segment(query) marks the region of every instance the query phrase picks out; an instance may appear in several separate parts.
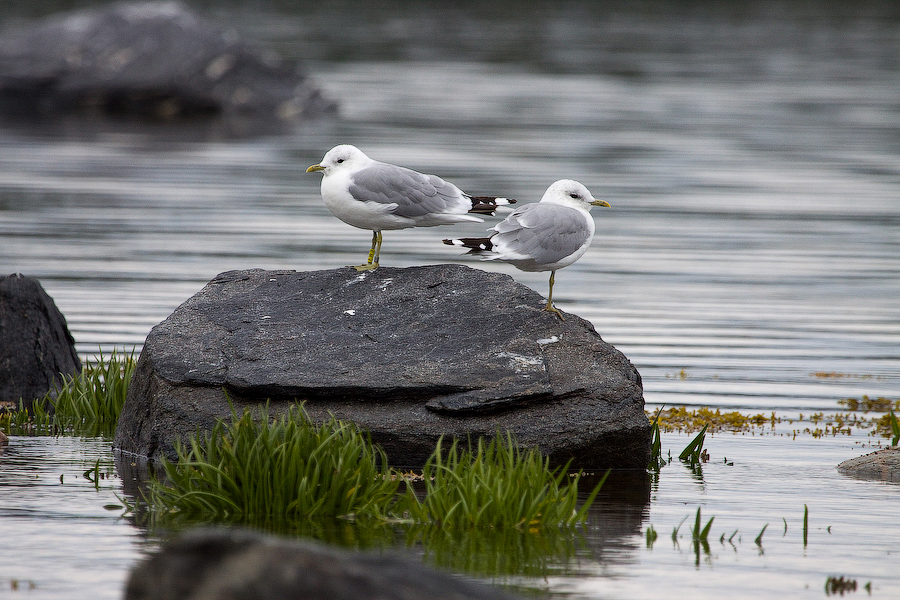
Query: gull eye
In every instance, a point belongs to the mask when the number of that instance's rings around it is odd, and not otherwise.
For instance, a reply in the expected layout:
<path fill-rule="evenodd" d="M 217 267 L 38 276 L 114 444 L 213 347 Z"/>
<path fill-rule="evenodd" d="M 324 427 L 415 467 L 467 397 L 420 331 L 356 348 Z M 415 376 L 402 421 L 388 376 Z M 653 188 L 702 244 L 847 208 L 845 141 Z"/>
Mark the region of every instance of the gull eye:
<path fill-rule="evenodd" d="M 578 199 L 579 198 L 579 194 L 575 192 L 572 192 L 568 195 L 570 195 L 570 197 L 574 199 Z"/>
<path fill-rule="evenodd" d="M 336 160 L 337 163 L 340 164 L 344 162 L 344 159 L 342 158 Z"/>

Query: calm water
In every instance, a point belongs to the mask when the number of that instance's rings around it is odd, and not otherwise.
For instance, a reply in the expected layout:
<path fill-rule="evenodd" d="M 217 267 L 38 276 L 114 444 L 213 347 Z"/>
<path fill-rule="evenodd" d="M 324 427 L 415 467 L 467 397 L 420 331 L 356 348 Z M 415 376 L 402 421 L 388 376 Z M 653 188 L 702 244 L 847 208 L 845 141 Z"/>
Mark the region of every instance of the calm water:
<path fill-rule="evenodd" d="M 793 417 L 839 411 L 838 399 L 900 395 L 900 12 L 889 3 L 804 7 L 789 3 L 693 5 L 689 12 L 643 4 L 564 3 L 449 9 L 421 3 L 379 5 L 372 15 L 331 7 L 297 15 L 277 2 L 255 1 L 238 10 L 201 3 L 215 17 L 305 63 L 341 108 L 341 118 L 261 133 L 238 124 L 157 126 L 77 120 L 0 125 L 0 269 L 38 277 L 64 313 L 82 356 L 140 346 L 150 329 L 219 272 L 242 268 L 323 269 L 361 262 L 371 235 L 333 220 L 318 198 L 319 177 L 303 172 L 337 142 L 353 142 L 373 157 L 439 174 L 473 193 L 499 193 L 535 202 L 549 183 L 563 177 L 578 179 L 613 208 L 593 210 L 598 226 L 592 250 L 557 277 L 555 300 L 562 309 L 590 318 L 602 336 L 627 354 L 642 373 L 648 407 L 690 405 Z M 481 574 L 492 581 L 578 598 L 656 598 L 663 584 L 671 597 L 822 597 L 827 576 L 846 576 L 872 585 L 872 597 L 900 596 L 896 562 L 900 487 L 840 477 L 833 466 L 879 442 L 865 430 L 817 439 L 803 432 L 809 421 L 753 435 L 718 434 L 707 442 L 711 458 L 700 478 L 679 464 L 667 466 L 645 496 L 611 488 L 577 552 L 553 565 L 543 577 Z M 9 542 L 0 546 L 0 598 L 118 598 L 128 568 L 151 546 L 145 532 L 103 507 L 122 494 L 107 440 L 15 437 L 0 458 L 0 531 Z M 505 273 L 544 294 L 547 278 L 501 265 L 475 263 L 439 241 L 448 235 L 478 235 L 490 224 L 387 232 L 381 262 L 392 267 L 455 261 Z M 695 554 L 689 539 L 671 540 L 676 525 L 685 536 L 699 505 L 705 521 L 715 515 L 710 552 Z M 15 24 L 42 11 L 12 1 L 0 24 Z M 114 474 L 97 489 L 80 474 L 99 460 Z M 689 437 L 668 433 L 662 445 L 677 455 Z M 804 503 L 810 508 L 810 534 L 805 549 L 800 532 Z M 660 534 L 651 550 L 643 535 L 651 524 Z M 761 549 L 752 541 L 767 522 Z"/>

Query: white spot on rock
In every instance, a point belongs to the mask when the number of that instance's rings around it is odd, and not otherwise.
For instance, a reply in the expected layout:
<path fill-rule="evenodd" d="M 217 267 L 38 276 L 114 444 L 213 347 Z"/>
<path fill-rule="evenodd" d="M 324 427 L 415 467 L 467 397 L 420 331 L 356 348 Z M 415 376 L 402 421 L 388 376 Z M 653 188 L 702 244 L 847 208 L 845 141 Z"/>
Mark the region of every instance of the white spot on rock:
<path fill-rule="evenodd" d="M 543 358 L 539 356 L 528 356 L 510 352 L 502 352 L 497 355 L 502 358 L 506 358 L 510 359 L 510 364 L 514 370 L 518 372 L 525 371 L 532 371 L 534 366 L 543 366 Z"/>

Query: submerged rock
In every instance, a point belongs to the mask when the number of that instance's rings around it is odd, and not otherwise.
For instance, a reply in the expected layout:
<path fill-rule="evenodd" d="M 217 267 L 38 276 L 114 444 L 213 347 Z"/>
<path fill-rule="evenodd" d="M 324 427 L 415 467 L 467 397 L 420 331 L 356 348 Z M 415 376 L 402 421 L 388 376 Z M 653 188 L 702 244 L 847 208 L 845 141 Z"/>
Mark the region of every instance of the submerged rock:
<path fill-rule="evenodd" d="M 269 400 L 275 414 L 295 401 L 306 401 L 306 411 L 317 421 L 331 415 L 360 424 L 384 448 L 393 466 L 422 466 L 440 437 L 492 436 L 498 431 L 511 430 L 522 445 L 540 448 L 557 465 L 572 459 L 575 468 L 645 468 L 649 457 L 649 424 L 645 415 L 640 374 L 622 353 L 602 340 L 590 323 L 571 314 L 565 323 L 544 310 L 541 295 L 505 276 L 451 264 L 400 269 L 383 267 L 363 274 L 350 269 L 309 272 L 248 270 L 222 273 L 150 332 L 144 345 L 113 442 L 117 448 L 148 457 L 174 456 L 174 440 L 211 427 L 216 418 L 231 415 L 230 399 L 238 410 Z"/>
<path fill-rule="evenodd" d="M 277 118 L 309 117 L 336 109 L 296 67 L 269 53 L 259 51 L 201 18 L 179 2 L 140 2 L 115 4 L 51 16 L 31 26 L 4 32 L 0 39 L 0 114 L 57 114 L 89 109 L 111 114 L 131 114 L 163 119 L 198 114 L 248 115 Z"/>
<path fill-rule="evenodd" d="M 492 587 L 431 569 L 414 560 L 394 555 L 354 552 L 332 548 L 311 542 L 292 542 L 241 530 L 200 529 L 191 531 L 163 545 L 160 550 L 138 564 L 131 573 L 124 595 L 124 600 L 210 600 L 227 598 L 281 600 L 301 598 L 305 600 L 513 600 L 511 596 Z"/>
<path fill-rule="evenodd" d="M 18 274 L 0 277 L 0 400 L 3 408 L 18 408 L 20 398 L 24 401 L 26 408 L 30 408 L 33 400 L 42 398 L 60 382 L 62 375 L 74 375 L 81 371 L 81 363 L 75 350 L 73 337 L 69 331 L 64 317 L 38 280 Z"/>
<path fill-rule="evenodd" d="M 858 457 L 841 462 L 837 468 L 843 474 L 860 479 L 878 480 L 900 482 L 900 447 L 889 447 Z"/>

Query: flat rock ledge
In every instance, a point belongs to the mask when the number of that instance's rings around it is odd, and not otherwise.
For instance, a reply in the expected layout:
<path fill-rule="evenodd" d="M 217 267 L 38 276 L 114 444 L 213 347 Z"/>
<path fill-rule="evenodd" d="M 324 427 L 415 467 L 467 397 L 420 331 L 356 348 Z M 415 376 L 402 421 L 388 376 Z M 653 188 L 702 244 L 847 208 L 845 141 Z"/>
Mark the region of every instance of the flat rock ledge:
<path fill-rule="evenodd" d="M 296 401 L 304 401 L 307 412 L 316 422 L 334 416 L 361 426 L 385 449 L 392 467 L 422 466 L 440 437 L 492 437 L 498 431 L 512 431 L 523 446 L 540 448 L 556 466 L 571 460 L 574 468 L 645 468 L 649 457 L 649 424 L 645 414 L 640 374 L 623 354 L 602 340 L 589 322 L 570 314 L 564 322 L 542 309 L 545 301 L 539 294 L 506 276 L 454 264 L 407 268 L 382 268 L 362 274 L 350 269 L 307 272 L 251 270 L 221 273 L 150 332 L 143 347 L 114 439 L 115 448 L 151 459 L 174 458 L 174 441 L 211 428 L 217 418 L 229 418 L 232 403 L 237 411 L 269 401 L 271 413 L 280 414 Z"/>
<path fill-rule="evenodd" d="M 123 596 L 125 600 L 211 600 L 224 598 L 282 600 L 348 600 L 367 599 L 390 600 L 515 600 L 512 596 L 493 587 L 432 569 L 413 559 L 389 553 L 355 552 L 328 547 L 318 543 L 290 541 L 245 530 L 204 528 L 189 531 L 166 543 L 156 552 L 136 565 L 130 576 Z"/>
<path fill-rule="evenodd" d="M 900 448 L 892 446 L 858 457 L 844 461 L 837 466 L 840 473 L 860 479 L 877 480 L 895 482 L 900 482 Z"/>

